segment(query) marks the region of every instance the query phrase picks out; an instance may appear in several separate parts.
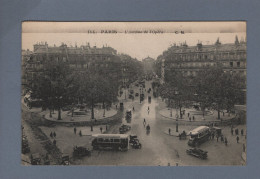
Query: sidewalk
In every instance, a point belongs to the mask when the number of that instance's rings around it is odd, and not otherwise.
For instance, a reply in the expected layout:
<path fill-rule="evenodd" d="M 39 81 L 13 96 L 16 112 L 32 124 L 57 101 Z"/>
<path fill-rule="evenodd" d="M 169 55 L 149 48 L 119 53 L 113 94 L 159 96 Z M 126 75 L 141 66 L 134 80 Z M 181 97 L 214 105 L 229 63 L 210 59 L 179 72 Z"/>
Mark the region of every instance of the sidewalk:
<path fill-rule="evenodd" d="M 61 116 L 62 120 L 57 120 L 58 118 L 58 111 L 55 111 L 54 115 L 53 113 L 51 118 L 49 114 L 50 113 L 48 109 L 43 115 L 44 115 L 45 119 L 52 121 L 59 122 L 69 122 L 67 123 L 74 122 L 87 122 L 92 120 L 91 117 L 91 110 L 88 110 L 85 115 L 73 115 L 75 116 L 71 117 L 70 111 L 61 111 Z M 110 108 L 110 110 L 106 110 L 105 112 L 105 116 L 103 115 L 104 113 L 104 109 L 94 109 L 94 116 L 97 121 L 100 120 L 108 118 L 113 116 L 117 114 L 117 110 Z"/>
<path fill-rule="evenodd" d="M 202 122 L 200 121 L 206 122 L 204 121 L 211 122 L 218 122 L 221 120 L 217 119 L 218 116 L 217 111 L 208 111 L 208 112 L 203 118 L 203 116 L 200 111 L 196 111 L 195 109 L 183 108 L 184 111 L 185 109 L 185 114 L 184 114 L 182 119 L 178 118 L 179 121 L 185 121 L 196 122 Z M 175 119 L 175 121 L 177 117 L 176 113 L 176 109 L 172 109 L 172 116 L 171 114 L 171 110 L 168 108 L 164 108 L 159 111 L 159 114 L 164 117 L 170 119 Z M 219 113 L 221 114 L 220 116 L 222 120 L 229 120 L 235 117 L 234 114 L 229 114 L 225 112 L 223 117 L 223 112 Z M 179 109 L 178 111 L 178 117 L 179 115 Z M 189 112 L 190 114 L 188 118 L 188 114 Z M 189 119 L 190 116 L 191 117 L 191 121 Z M 194 119 L 193 121 L 193 117 L 194 115 Z"/>

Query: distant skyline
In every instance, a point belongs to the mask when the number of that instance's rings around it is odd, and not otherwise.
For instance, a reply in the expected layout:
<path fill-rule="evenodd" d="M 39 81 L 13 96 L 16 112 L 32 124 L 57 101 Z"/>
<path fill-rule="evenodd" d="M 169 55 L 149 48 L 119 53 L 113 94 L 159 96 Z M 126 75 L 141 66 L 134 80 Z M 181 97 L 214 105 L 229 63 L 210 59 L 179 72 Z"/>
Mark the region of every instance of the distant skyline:
<path fill-rule="evenodd" d="M 23 22 L 22 27 L 22 49 L 28 49 L 33 50 L 33 45 L 39 42 L 47 42 L 49 46 L 60 46 L 63 42 L 69 46 L 76 46 L 86 45 L 88 42 L 92 46 L 102 47 L 107 45 L 117 50 L 118 53 L 124 53 L 141 60 L 149 56 L 150 57 L 155 59 L 176 42 L 177 45 L 186 41 L 188 46 L 194 46 L 200 41 L 203 45 L 214 44 L 218 37 L 222 44 L 229 43 L 234 43 L 236 34 L 239 40 L 246 38 L 246 21 L 217 21 L 215 22 Z M 103 33 L 107 31 L 112 31 L 112 33 Z M 181 34 L 182 31 L 185 34 Z"/>
<path fill-rule="evenodd" d="M 124 53 L 129 55 L 140 60 L 141 60 L 149 56 L 150 57 L 155 59 L 171 46 L 175 43 L 178 45 L 186 41 L 188 46 L 194 46 L 200 41 L 203 45 L 207 45 L 214 44 L 219 37 L 221 44 L 230 43 L 234 43 L 236 34 L 239 40 L 246 38 L 246 33 L 200 33 L 178 34 L 171 33 L 159 34 L 97 34 L 75 33 L 22 33 L 22 49 L 27 50 L 25 49 L 33 50 L 33 45 L 40 42 L 47 42 L 49 46 L 60 46 L 63 42 L 69 46 L 78 46 L 85 45 L 89 42 L 91 47 L 95 46 L 99 47 L 105 46 L 109 46 L 115 49 L 119 53 Z"/>

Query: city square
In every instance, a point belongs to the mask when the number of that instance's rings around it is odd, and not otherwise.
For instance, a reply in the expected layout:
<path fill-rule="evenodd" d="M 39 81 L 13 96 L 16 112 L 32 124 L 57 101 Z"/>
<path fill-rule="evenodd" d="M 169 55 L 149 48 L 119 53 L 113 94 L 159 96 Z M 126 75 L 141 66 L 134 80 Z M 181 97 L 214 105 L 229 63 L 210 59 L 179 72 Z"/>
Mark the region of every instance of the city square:
<path fill-rule="evenodd" d="M 153 52 L 144 48 L 139 50 L 143 57 L 128 55 L 111 46 L 104 43 L 98 47 L 87 42 L 71 45 L 66 44 L 66 39 L 59 45 L 55 44 L 51 45 L 47 42 L 38 42 L 31 44 L 31 49 L 22 49 L 22 93 L 21 97 L 22 119 L 21 123 L 22 133 L 22 165 L 92 165 L 135 166 L 175 166 L 246 165 L 247 130 L 246 125 L 246 36 L 234 33 L 230 41 L 222 42 L 221 34 L 206 38 L 202 35 L 195 38 L 207 39 L 202 41 L 188 40 L 193 38 L 180 34 L 175 35 L 181 38 L 181 42 L 174 41 L 154 57 Z M 212 43 L 206 41 L 211 39 Z"/>

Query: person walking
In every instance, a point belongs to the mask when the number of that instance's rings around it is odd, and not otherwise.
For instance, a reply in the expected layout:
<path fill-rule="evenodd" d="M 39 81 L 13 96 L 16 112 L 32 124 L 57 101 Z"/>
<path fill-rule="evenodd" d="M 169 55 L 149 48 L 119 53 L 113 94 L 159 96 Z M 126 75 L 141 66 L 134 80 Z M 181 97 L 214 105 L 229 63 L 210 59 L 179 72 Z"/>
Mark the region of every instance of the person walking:
<path fill-rule="evenodd" d="M 245 144 L 243 144 L 243 152 L 245 152 Z"/>
<path fill-rule="evenodd" d="M 53 133 L 51 131 L 50 136 L 52 139 L 53 137 Z"/>
<path fill-rule="evenodd" d="M 228 142 L 226 136 L 225 138 L 225 143 L 226 147 Z"/>
<path fill-rule="evenodd" d="M 221 142 L 224 142 L 224 137 L 225 136 L 221 135 Z"/>
<path fill-rule="evenodd" d="M 135 111 L 134 105 L 133 107 L 133 111 Z"/>
<path fill-rule="evenodd" d="M 101 134 L 103 129 L 101 126 L 100 128 Z"/>
<path fill-rule="evenodd" d="M 169 131 L 169 135 L 171 135 L 171 129 L 169 127 L 168 133 Z"/>
<path fill-rule="evenodd" d="M 213 131 L 212 135 L 212 139 L 214 139 L 215 135 Z"/>
<path fill-rule="evenodd" d="M 232 133 L 232 136 L 234 131 L 232 127 L 231 129 L 231 135 Z"/>
<path fill-rule="evenodd" d="M 53 134 L 54 138 L 56 138 L 56 134 L 54 130 Z"/>
<path fill-rule="evenodd" d="M 146 122 L 145 117 L 143 122 L 144 128 L 146 124 Z"/>
<path fill-rule="evenodd" d="M 82 134 L 81 130 L 80 129 L 79 134 L 81 138 Z"/>
<path fill-rule="evenodd" d="M 244 132 L 242 128 L 241 130 L 241 134 L 243 137 Z"/>
<path fill-rule="evenodd" d="M 76 134 L 76 130 L 77 130 L 75 126 L 74 128 L 74 134 Z"/>
<path fill-rule="evenodd" d="M 236 137 L 237 143 L 239 143 L 239 136 Z"/>
<path fill-rule="evenodd" d="M 217 141 L 218 143 L 219 136 L 217 134 L 216 139 L 217 137 Z"/>

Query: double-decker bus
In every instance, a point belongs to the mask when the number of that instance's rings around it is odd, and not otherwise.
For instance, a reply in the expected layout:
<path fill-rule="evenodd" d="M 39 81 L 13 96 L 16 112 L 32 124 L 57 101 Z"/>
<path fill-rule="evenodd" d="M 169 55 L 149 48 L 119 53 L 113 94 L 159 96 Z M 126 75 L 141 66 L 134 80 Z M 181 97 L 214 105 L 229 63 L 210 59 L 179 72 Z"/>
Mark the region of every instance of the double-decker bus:
<path fill-rule="evenodd" d="M 190 146 L 194 146 L 196 147 L 198 146 L 209 139 L 210 134 L 210 130 L 209 127 L 205 126 L 201 126 L 196 128 L 191 131 L 190 131 L 189 135 L 190 133 L 190 138 L 188 142 L 189 147 Z"/>
<path fill-rule="evenodd" d="M 92 146 L 94 150 L 103 149 L 107 149 L 116 150 L 125 151 L 129 149 L 129 136 L 125 134 L 95 134 L 91 136 L 93 137 L 92 143 Z"/>

